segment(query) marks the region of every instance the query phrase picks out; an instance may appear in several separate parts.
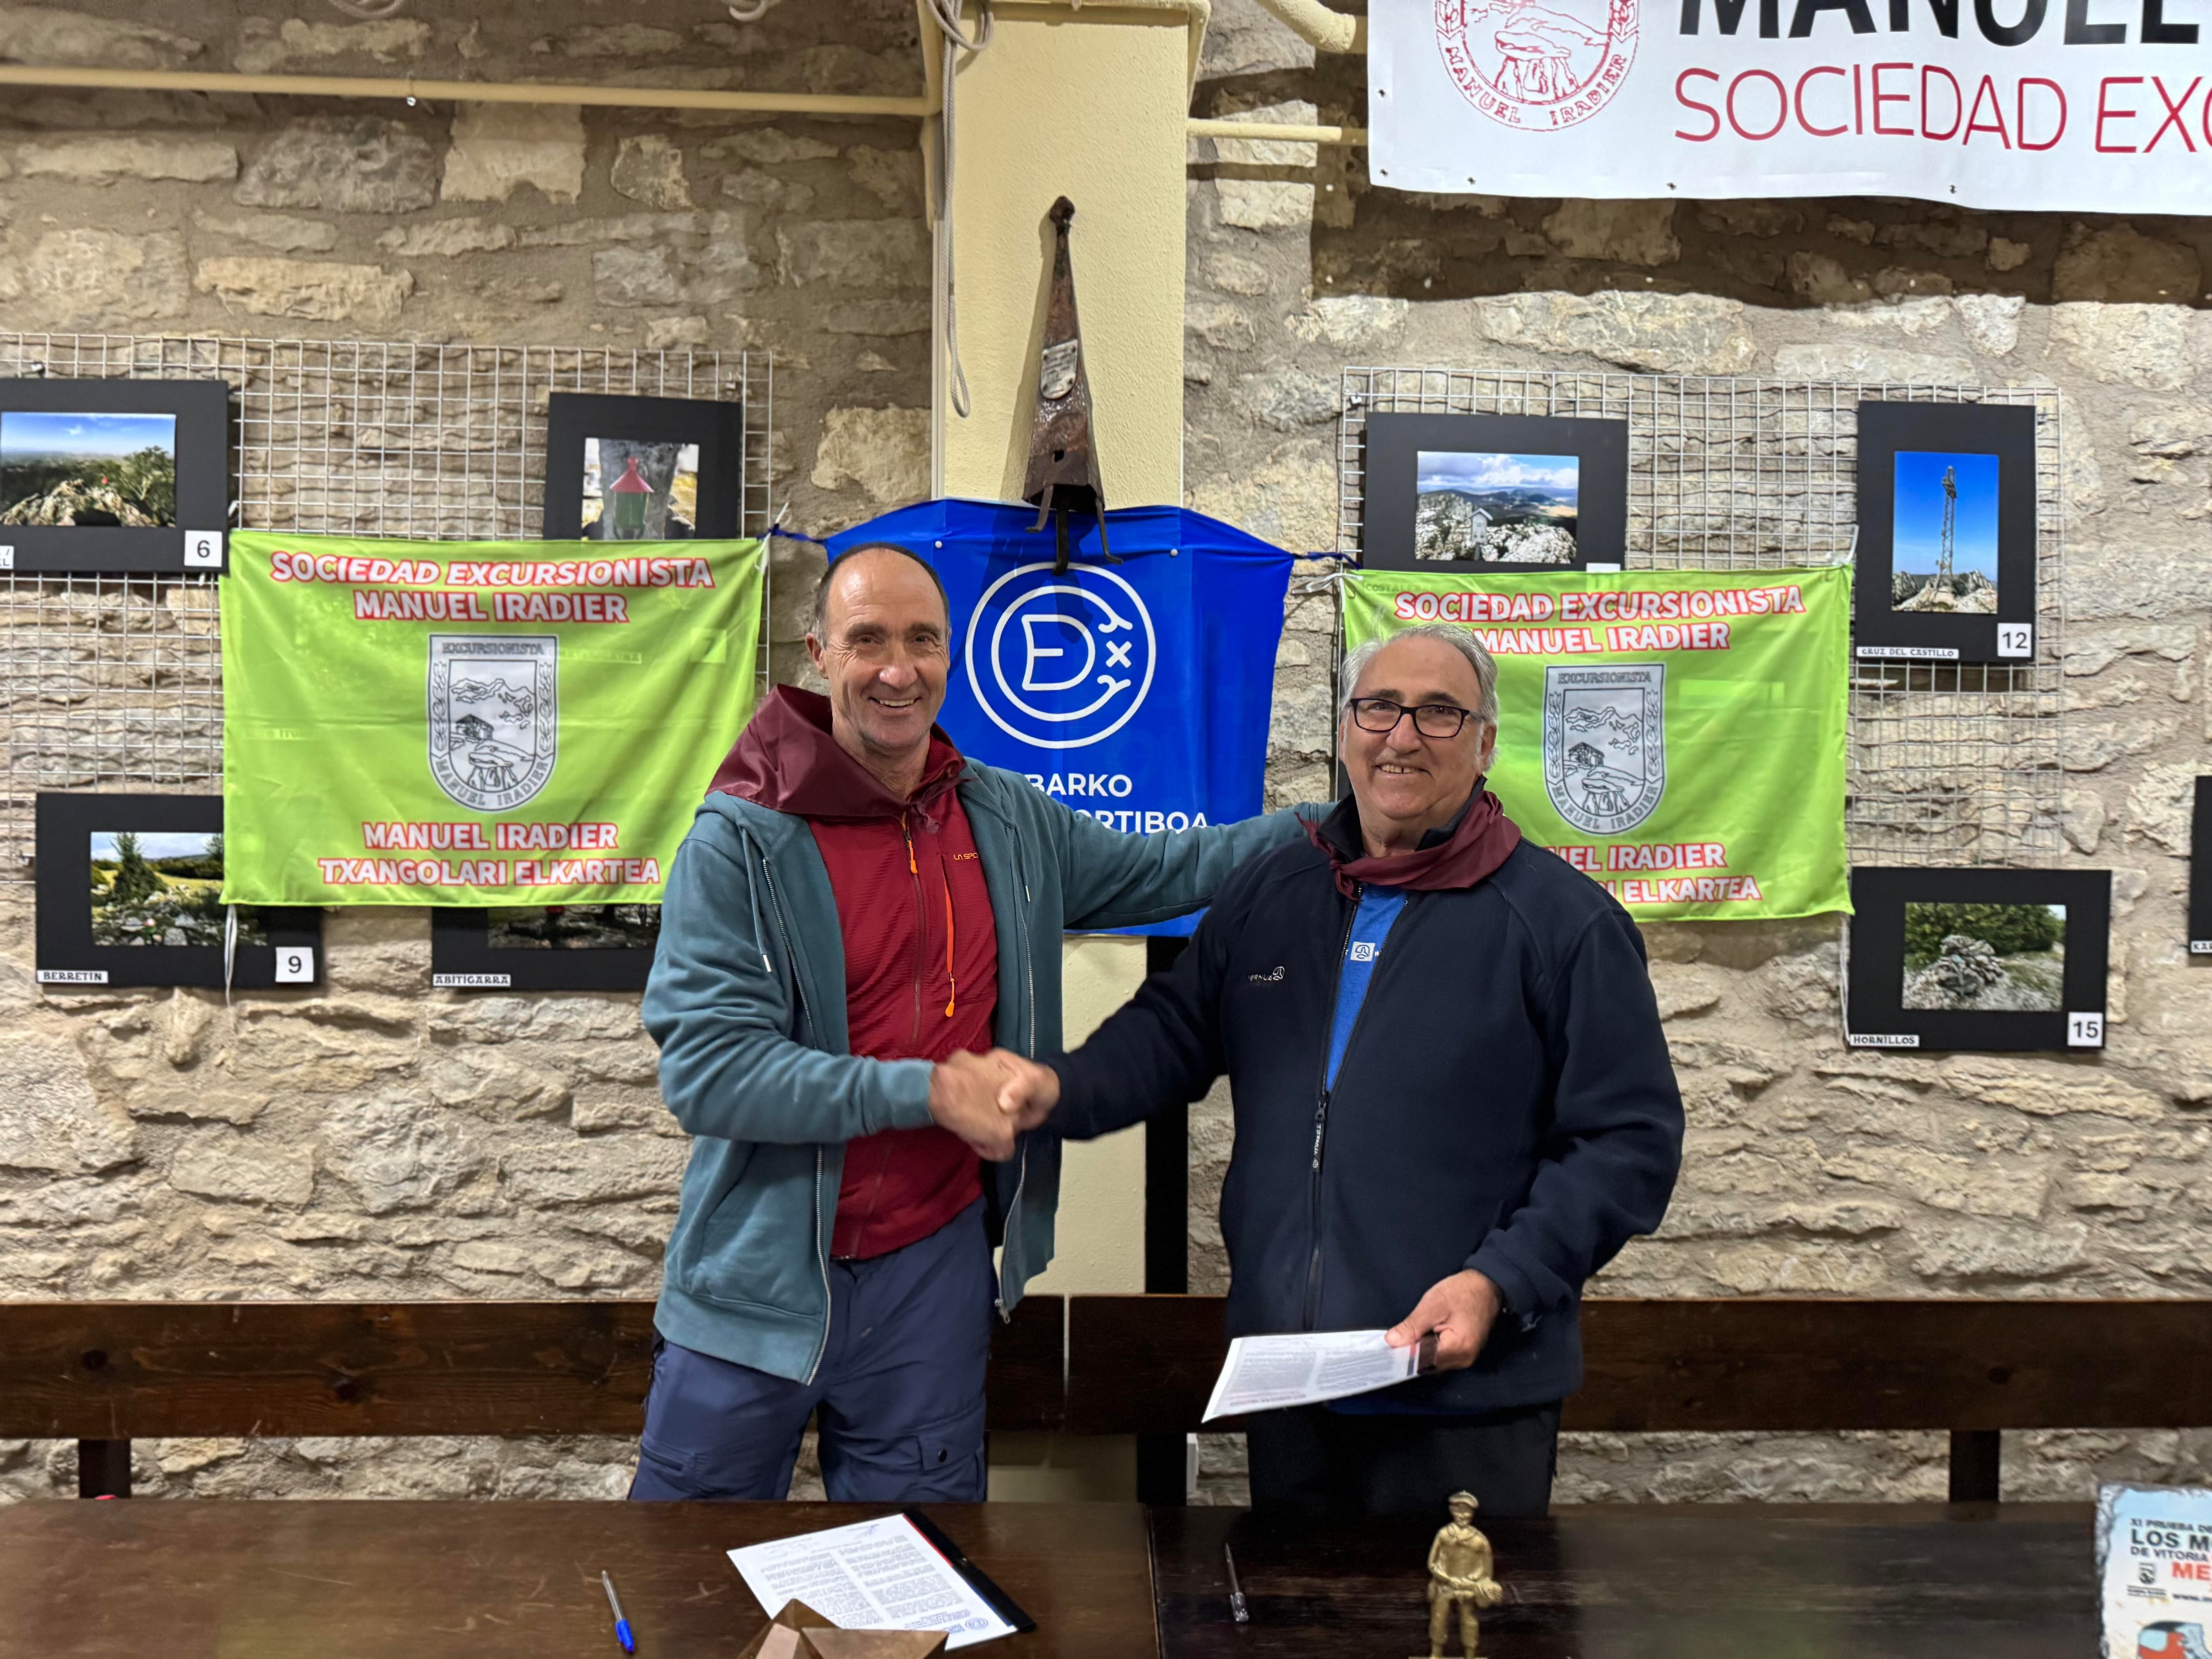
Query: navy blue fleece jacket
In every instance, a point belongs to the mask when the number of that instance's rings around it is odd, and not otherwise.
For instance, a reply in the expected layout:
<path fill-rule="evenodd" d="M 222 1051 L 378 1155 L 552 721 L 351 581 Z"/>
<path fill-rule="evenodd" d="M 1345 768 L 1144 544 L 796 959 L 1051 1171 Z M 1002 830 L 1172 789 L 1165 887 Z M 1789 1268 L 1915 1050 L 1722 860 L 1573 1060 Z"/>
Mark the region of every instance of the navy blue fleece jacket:
<path fill-rule="evenodd" d="M 1470 887 L 1413 892 L 1380 954 L 1333 1089 L 1322 1088 L 1338 975 L 1353 912 L 1319 848 L 1303 843 L 1255 858 L 1224 885 L 1175 969 L 1153 977 L 1079 1049 L 1051 1060 L 1062 1085 L 1051 1127 L 1068 1139 L 1089 1139 L 1131 1124 L 1164 1105 L 1197 1099 L 1224 1070 L 1232 1085 L 1236 1139 L 1220 1213 L 1231 1267 L 1229 1334 L 1389 1327 L 1406 1316 L 1432 1283 L 1468 1267 L 1492 1279 L 1508 1307 L 1474 1366 L 1393 1389 L 1400 1409 L 1478 1413 L 1558 1401 L 1581 1383 L 1578 1303 L 1582 1285 L 1632 1237 L 1660 1224 L 1679 1169 L 1684 1116 L 1636 926 L 1600 885 L 1524 841 L 1493 873 Z M 1340 807 L 1323 831 L 1355 853 L 1353 815 Z"/>

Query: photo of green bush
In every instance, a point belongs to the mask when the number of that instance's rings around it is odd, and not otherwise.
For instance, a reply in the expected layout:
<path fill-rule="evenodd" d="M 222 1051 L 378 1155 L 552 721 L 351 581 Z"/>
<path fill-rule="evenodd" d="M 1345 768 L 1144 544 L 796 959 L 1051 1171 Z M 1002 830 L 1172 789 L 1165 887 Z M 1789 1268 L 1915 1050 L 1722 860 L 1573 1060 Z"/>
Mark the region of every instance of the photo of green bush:
<path fill-rule="evenodd" d="M 654 949 L 659 932 L 660 909 L 657 904 L 567 905 L 563 906 L 494 908 L 488 914 L 487 944 L 493 949 Z"/>
<path fill-rule="evenodd" d="M 218 833 L 94 832 L 90 839 L 92 930 L 94 945 L 165 946 L 222 945 L 227 910 L 219 897 L 223 878 L 222 836 Z M 238 945 L 263 945 L 268 942 L 261 913 L 252 907 L 239 907 Z"/>
<path fill-rule="evenodd" d="M 1906 1009 L 2054 1012 L 2063 1009 L 2066 908 L 2062 905 L 2014 904 L 1954 904 L 1908 902 L 1905 908 L 1905 975 L 1902 1005 Z"/>
<path fill-rule="evenodd" d="M 109 414 L 11 410 L 0 414 L 0 525 L 171 528 L 177 524 L 174 416 Z"/>

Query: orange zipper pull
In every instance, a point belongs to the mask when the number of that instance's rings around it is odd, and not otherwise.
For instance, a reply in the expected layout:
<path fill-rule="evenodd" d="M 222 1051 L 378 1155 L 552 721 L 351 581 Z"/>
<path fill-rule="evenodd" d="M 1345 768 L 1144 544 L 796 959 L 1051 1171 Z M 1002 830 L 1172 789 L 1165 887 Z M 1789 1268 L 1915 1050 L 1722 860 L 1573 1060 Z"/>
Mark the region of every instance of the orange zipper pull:
<path fill-rule="evenodd" d="M 955 954 L 954 947 L 955 932 L 953 902 L 950 888 L 949 872 L 945 872 L 945 897 L 947 927 L 947 945 L 946 961 L 949 995 L 945 1014 L 949 1020 L 954 1016 L 957 1002 L 957 982 L 954 971 Z"/>

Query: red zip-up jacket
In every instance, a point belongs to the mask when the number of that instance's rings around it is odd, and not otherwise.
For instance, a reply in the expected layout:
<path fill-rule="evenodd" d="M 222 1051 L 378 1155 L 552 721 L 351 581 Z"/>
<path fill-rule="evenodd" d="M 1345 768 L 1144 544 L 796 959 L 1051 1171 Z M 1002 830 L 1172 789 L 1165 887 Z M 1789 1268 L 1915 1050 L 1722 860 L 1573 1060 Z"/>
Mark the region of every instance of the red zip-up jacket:
<path fill-rule="evenodd" d="M 993 1045 L 997 957 L 994 922 L 971 830 L 954 786 L 967 763 L 941 730 L 933 730 L 922 782 L 902 801 L 835 742 L 826 697 L 781 685 L 755 715 L 710 787 L 807 820 L 830 874 L 844 951 L 849 1051 L 857 1056 L 939 1060 L 961 1049 L 983 1053 Z M 882 1132 L 848 1143 L 832 1237 L 834 1256 L 878 1256 L 930 1236 L 981 1194 L 976 1156 L 951 1133 L 933 1126 Z"/>

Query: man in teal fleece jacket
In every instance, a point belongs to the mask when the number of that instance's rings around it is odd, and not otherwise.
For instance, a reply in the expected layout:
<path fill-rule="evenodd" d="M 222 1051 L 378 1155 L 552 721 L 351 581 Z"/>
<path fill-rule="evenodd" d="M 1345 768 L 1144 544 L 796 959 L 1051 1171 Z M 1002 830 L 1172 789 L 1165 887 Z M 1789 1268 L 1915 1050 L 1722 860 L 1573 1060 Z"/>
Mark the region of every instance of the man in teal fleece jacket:
<path fill-rule="evenodd" d="M 824 574 L 807 644 L 830 688 L 827 701 L 782 687 L 757 718 L 702 804 L 669 877 L 644 1022 L 659 1047 L 662 1097 L 695 1141 L 665 1259 L 653 1382 L 634 1497 L 770 1498 L 785 1494 L 803 1428 L 819 1408 L 823 1475 L 833 1500 L 978 1501 L 984 1496 L 983 1400 L 992 1307 L 1006 1315 L 1052 1257 L 1060 1143 L 1048 1129 L 1014 1137 L 996 1107 L 997 1075 L 978 1054 L 995 1044 L 1026 1056 L 1060 1048 L 1060 934 L 1163 921 L 1200 907 L 1241 862 L 1304 837 L 1295 813 L 1148 837 L 1124 835 L 1049 798 L 1017 774 L 964 761 L 934 724 L 951 666 L 952 618 L 933 569 L 908 550 L 882 545 L 850 550 Z M 933 1123 L 993 1161 L 976 1170 Z M 994 1286 L 987 1219 L 1004 1235 Z"/>

